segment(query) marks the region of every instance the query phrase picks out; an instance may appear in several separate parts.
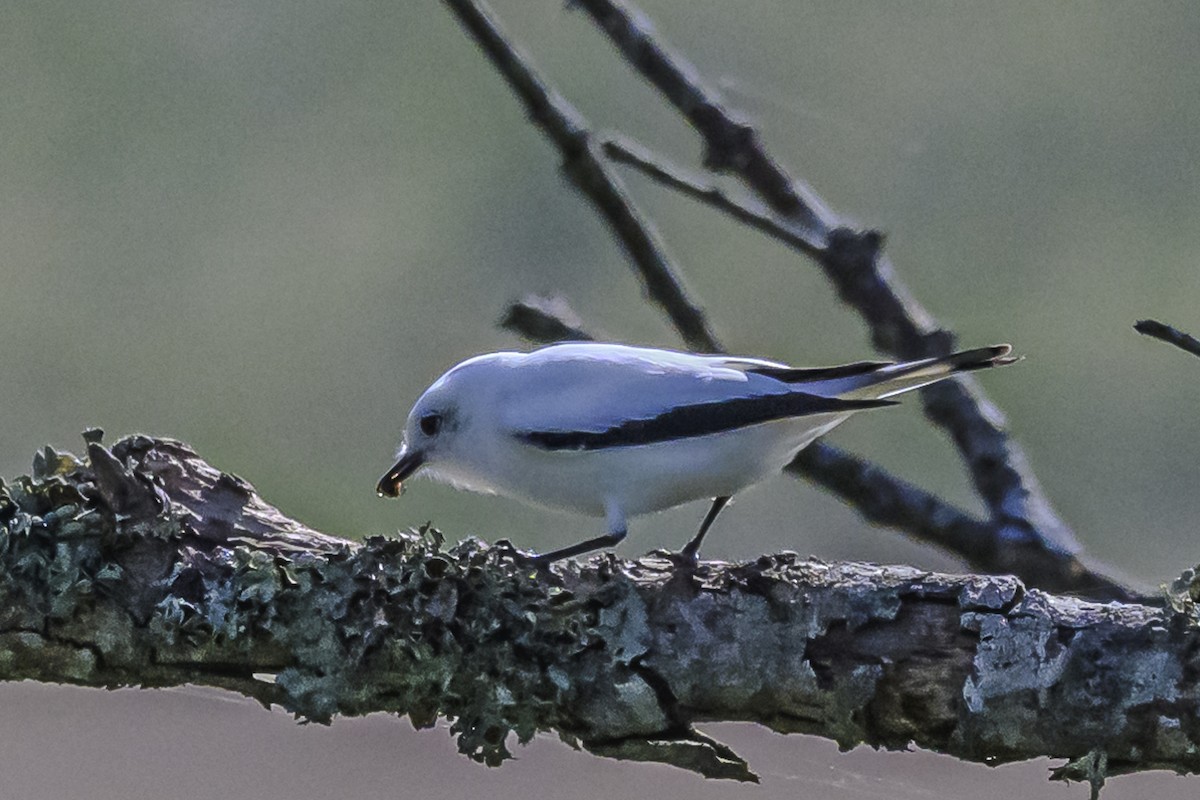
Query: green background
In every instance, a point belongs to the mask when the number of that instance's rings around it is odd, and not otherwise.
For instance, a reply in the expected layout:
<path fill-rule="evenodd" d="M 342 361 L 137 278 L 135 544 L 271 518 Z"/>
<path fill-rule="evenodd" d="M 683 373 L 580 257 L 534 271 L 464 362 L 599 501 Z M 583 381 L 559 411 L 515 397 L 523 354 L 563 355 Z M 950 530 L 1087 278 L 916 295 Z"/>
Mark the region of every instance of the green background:
<path fill-rule="evenodd" d="M 372 486 L 391 458 L 407 408 L 429 382 L 462 357 L 520 344 L 494 326 L 507 302 L 531 291 L 565 294 L 590 326 L 617 340 L 678 346 L 595 214 L 557 172 L 558 156 L 443 7 L 433 2 L 111 0 L 5 4 L 0 17 L 0 476 L 18 475 L 43 443 L 79 450 L 78 431 L 97 424 L 113 437 L 138 430 L 185 439 L 213 464 L 243 476 L 286 512 L 321 530 L 353 537 L 435 521 L 453 539 L 470 533 L 541 549 L 595 534 L 599 523 L 417 482 L 400 502 L 376 499 Z M 761 127 L 769 149 L 854 223 L 883 228 L 901 279 L 965 347 L 1011 340 L 1026 361 L 982 377 L 1049 494 L 1092 555 L 1153 586 L 1197 561 L 1200 361 L 1132 332 L 1133 321 L 1151 315 L 1199 333 L 1200 164 L 1200 14 L 1194 4 L 646 2 L 659 30 Z M 666 796 L 919 797 L 1014 791 L 1075 798 L 1082 791 L 1044 787 L 1045 763 L 989 771 L 930 756 L 839 755 L 826 743 L 729 726 L 714 727 L 768 776 L 763 791 L 709 785 L 672 770 L 592 760 L 547 741 L 521 752 L 523 762 L 490 772 L 456 756 L 447 738 L 380 717 L 318 730 L 206 693 L 96 693 L 28 686 L 0 686 L 0 773 L 27 798 L 74 796 L 89 787 L 95 797 L 226 797 L 238 780 L 266 776 L 254 796 L 324 797 L 325 778 L 362 796 L 596 796 L 656 787 Z M 872 357 L 862 323 L 839 304 L 817 268 L 781 246 L 630 174 L 628 178 L 730 350 L 808 365 Z M 697 163 L 698 140 L 620 60 L 585 17 L 554 2 L 496 2 L 507 28 L 598 129 L 620 129 L 679 162 Z M 745 559 L 770 549 L 956 569 L 956 561 L 863 522 L 832 498 L 784 476 L 744 494 L 709 537 L 708 556 Z M 952 449 L 910 405 L 854 420 L 831 439 L 971 508 L 977 507 Z M 635 521 L 623 553 L 682 544 L 705 510 L 697 504 Z M 1194 793 L 1194 784 L 1176 779 L 1118 779 L 1105 798 Z M 230 785 L 202 778 L 218 763 L 229 763 Z"/>

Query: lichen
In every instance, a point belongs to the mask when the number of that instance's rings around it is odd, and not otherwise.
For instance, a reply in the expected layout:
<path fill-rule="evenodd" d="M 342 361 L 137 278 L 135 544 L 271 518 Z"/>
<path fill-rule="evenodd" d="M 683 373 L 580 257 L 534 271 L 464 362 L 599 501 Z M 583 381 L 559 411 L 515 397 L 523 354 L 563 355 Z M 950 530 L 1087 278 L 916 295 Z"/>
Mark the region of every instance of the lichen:
<path fill-rule="evenodd" d="M 507 552 L 470 539 L 446 549 L 442 535 L 432 528 L 336 547 L 325 557 L 306 552 L 271 551 L 246 545 L 213 548 L 191 540 L 192 513 L 170 502 L 161 470 L 149 479 L 128 454 L 146 449 L 144 440 L 105 449 L 93 435 L 87 461 L 48 448 L 38 454 L 32 475 L 0 488 L 0 624 L 8 631 L 0 648 L 0 678 L 49 676 L 112 683 L 114 675 L 96 676 L 96 652 L 128 666 L 151 649 L 161 665 L 189 664 L 202 672 L 205 660 L 252 664 L 275 675 L 274 699 L 301 718 L 325 723 L 333 716 L 385 709 L 411 714 L 415 725 L 429 725 L 438 715 L 451 717 L 460 750 L 483 763 L 496 764 L 509 756 L 508 739 L 527 742 L 537 731 L 564 727 L 558 711 L 575 689 L 572 666 L 560 663 L 611 634 L 617 663 L 625 663 L 637 653 L 633 602 L 596 609 L 589 615 L 596 627 L 583 626 L 562 583 L 519 570 L 496 568 Z M 149 541 L 173 541 L 171 561 L 160 564 Z M 143 596 L 113 597 L 113 592 L 133 589 Z M 70 641 L 74 631 L 87 646 Z"/>
<path fill-rule="evenodd" d="M 1194 622 L 1200 622 L 1200 567 L 1194 567 L 1186 570 L 1171 583 L 1162 585 L 1161 591 L 1168 604 L 1176 613 L 1185 617 Z"/>

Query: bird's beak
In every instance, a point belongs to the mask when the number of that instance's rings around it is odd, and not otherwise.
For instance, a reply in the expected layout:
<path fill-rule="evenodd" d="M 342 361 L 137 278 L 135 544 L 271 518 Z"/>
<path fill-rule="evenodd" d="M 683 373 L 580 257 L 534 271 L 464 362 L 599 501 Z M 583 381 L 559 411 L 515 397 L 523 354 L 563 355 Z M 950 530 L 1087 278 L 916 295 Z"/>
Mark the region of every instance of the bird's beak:
<path fill-rule="evenodd" d="M 403 482 L 419 469 L 424 464 L 424 455 L 418 450 L 403 450 L 399 459 L 384 475 L 377 484 L 376 490 L 378 495 L 382 497 L 399 497 L 403 490 Z"/>

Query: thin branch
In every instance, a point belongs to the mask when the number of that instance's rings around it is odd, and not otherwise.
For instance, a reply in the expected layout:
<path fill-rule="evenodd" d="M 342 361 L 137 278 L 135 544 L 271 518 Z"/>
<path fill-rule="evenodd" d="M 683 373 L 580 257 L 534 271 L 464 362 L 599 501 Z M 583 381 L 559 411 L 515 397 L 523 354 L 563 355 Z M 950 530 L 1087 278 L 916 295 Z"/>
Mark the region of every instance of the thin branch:
<path fill-rule="evenodd" d="M 1137 332 L 1163 341 L 1173 345 L 1193 355 L 1200 356 L 1200 340 L 1173 327 L 1159 321 L 1147 319 L 1138 322 L 1133 326 Z"/>
<path fill-rule="evenodd" d="M 662 308 L 689 346 L 696 351 L 714 352 L 719 349 L 718 341 L 701 308 L 690 300 L 651 221 L 642 215 L 630 198 L 622 182 L 600 151 L 598 142 L 581 113 L 541 78 L 528 58 L 515 46 L 483 3 L 472 0 L 445 0 L 446 4 L 473 37 L 524 104 L 534 122 L 557 147 L 563 159 L 564 172 L 601 214 L 631 258 L 650 298 Z"/>
<path fill-rule="evenodd" d="M 973 570 L 993 574 L 1013 574 L 1029 585 L 1046 591 L 1075 595 L 1101 601 L 1156 603 L 1159 599 L 1145 590 L 1132 587 L 1126 577 L 1114 575 L 1105 566 L 1082 559 L 1076 554 L 1049 550 L 1028 537 L 1007 535 L 990 521 L 978 519 L 933 494 L 891 474 L 871 462 L 819 441 L 801 451 L 785 470 L 805 478 L 850 503 L 867 521 L 903 532 L 909 538 L 934 546 L 959 558 Z"/>
<path fill-rule="evenodd" d="M 796 180 L 768 154 L 753 126 L 725 106 L 718 93 L 704 84 L 695 67 L 660 41 L 648 17 L 622 0 L 576 0 L 626 58 L 697 130 L 705 143 L 705 166 L 736 174 L 778 214 L 824 236 L 829 245 L 815 256 L 844 301 L 857 310 L 867 323 L 876 347 L 901 359 L 947 354 L 954 348 L 954 335 L 940 326 L 897 280 L 890 261 L 882 252 L 883 236 L 875 231 L 853 231 L 837 218 L 809 188 Z M 937 383 L 923 392 L 926 413 L 933 422 L 949 431 L 971 474 L 972 480 L 1001 530 L 1038 543 L 1055 553 L 1078 552 L 1079 546 L 1068 526 L 1056 515 L 1033 476 L 1019 447 L 1011 441 L 972 378 Z"/>
<path fill-rule="evenodd" d="M 821 486 L 847 503 L 871 523 L 895 529 L 915 540 L 937 547 L 959 558 L 973 570 L 994 574 L 1014 574 L 1028 585 L 1055 592 L 1080 594 L 1098 600 L 1145 601 L 1146 594 L 1127 587 L 1120 579 L 1106 575 L 1102 568 L 1087 565 L 1073 554 L 1050 552 L 1032 542 L 999 535 L 991 522 L 980 520 L 926 491 L 857 456 L 819 440 L 801 451 L 785 471 Z M 511 306 L 504 317 L 503 327 L 538 345 L 565 340 L 590 340 L 594 338 L 563 299 L 531 296 Z"/>
<path fill-rule="evenodd" d="M 754 128 L 723 105 L 717 93 L 706 86 L 693 65 L 669 50 L 656 37 L 653 24 L 644 13 L 632 6 L 609 0 L 578 0 L 573 5 L 583 8 L 619 48 L 629 62 L 676 107 L 702 136 L 705 146 L 704 165 L 716 171 L 731 171 L 739 175 L 779 214 L 813 230 L 827 229 L 830 214 L 818 197 L 807 187 L 792 179 L 765 151 Z"/>
<path fill-rule="evenodd" d="M 816 256 L 824 250 L 826 243 L 819 234 L 804 229 L 792 220 L 784 219 L 751 197 L 734 198 L 726 191 L 673 164 L 626 136 L 609 134 L 603 145 L 605 154 L 614 161 L 633 167 L 655 181 L 714 208 L 755 229 L 810 255 Z"/>
<path fill-rule="evenodd" d="M 583 328 L 583 323 L 564 298 L 529 295 L 520 301 L 510 304 L 498 324 L 501 328 L 511 331 L 524 338 L 542 344 L 571 341 L 588 341 L 596 338 Z"/>
<path fill-rule="evenodd" d="M 798 223 L 826 241 L 819 263 L 846 300 L 867 319 L 879 349 L 903 359 L 946 354 L 950 345 L 930 315 L 883 269 L 875 269 L 874 261 L 882 244 L 882 235 L 873 231 L 860 232 L 847 229 L 808 187 L 795 179 L 768 154 L 755 127 L 724 105 L 719 93 L 705 84 L 694 66 L 659 39 L 650 19 L 631 4 L 613 0 L 580 0 L 575 4 L 586 11 L 634 68 L 658 90 L 700 134 L 705 146 L 705 165 L 714 170 L 736 174 L 780 216 Z"/>

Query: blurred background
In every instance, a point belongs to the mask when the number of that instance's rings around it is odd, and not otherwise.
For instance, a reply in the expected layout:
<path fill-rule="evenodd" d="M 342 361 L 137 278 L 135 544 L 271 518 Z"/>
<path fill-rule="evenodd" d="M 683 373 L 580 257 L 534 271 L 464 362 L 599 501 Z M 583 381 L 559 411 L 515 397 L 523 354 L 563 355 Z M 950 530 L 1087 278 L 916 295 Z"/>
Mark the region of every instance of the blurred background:
<path fill-rule="evenodd" d="M 522 108 L 441 4 L 400 0 L 43 1 L 0 8 L 0 400 L 0 476 L 23 474 L 40 445 L 81 450 L 80 431 L 95 424 L 113 437 L 139 431 L 185 439 L 214 465 L 243 476 L 288 514 L 326 532 L 357 538 L 434 521 L 452 540 L 470 534 L 542 549 L 595 534 L 599 523 L 417 482 L 400 502 L 376 499 L 372 486 L 390 462 L 408 406 L 446 368 L 471 354 L 521 346 L 494 325 L 508 302 L 532 291 L 566 295 L 590 327 L 621 341 L 678 346 L 600 221 L 557 171 L 558 154 L 526 120 Z M 1153 586 L 1197 562 L 1200 361 L 1131 331 L 1133 321 L 1150 315 L 1199 333 L 1200 71 L 1195 56 L 1200 14 L 1193 3 L 1002 4 L 642 0 L 661 32 L 761 128 L 770 151 L 855 223 L 884 229 L 900 278 L 965 347 L 1011 340 L 1027 360 L 981 377 L 1053 500 L 1091 555 Z M 101 693 L 54 687 L 0 685 L 0 776 L 22 798 L 223 797 L 250 778 L 260 797 L 523 795 L 590 797 L 656 789 L 663 797 L 873 797 L 1012 796 L 1080 797 L 1083 789 L 1046 786 L 1046 762 L 988 770 L 929 755 L 838 754 L 830 743 L 731 725 L 712 726 L 765 776 L 762 789 L 714 785 L 666 768 L 601 761 L 546 741 L 519 752 L 522 761 L 490 772 L 458 756 L 444 731 L 417 733 L 383 716 L 316 729 L 228 697 L 199 691 Z M 629 174 L 634 196 L 654 220 L 730 350 L 815 366 L 873 356 L 863 327 L 808 261 L 728 220 Z M 621 130 L 677 161 L 697 164 L 698 139 L 617 56 L 584 15 L 555 2 L 494 1 L 506 28 L 596 128 Z M 955 560 L 862 522 L 836 500 L 785 476 L 742 495 L 705 544 L 709 557 L 747 558 L 772 549 L 956 570 Z M 978 508 L 950 445 L 909 405 L 840 428 L 831 439 L 971 508 Z M 622 553 L 682 544 L 706 510 L 699 504 L 635 521 Z M 1195 782 L 1157 776 L 1115 780 L 1105 798 L 1195 795 Z"/>

